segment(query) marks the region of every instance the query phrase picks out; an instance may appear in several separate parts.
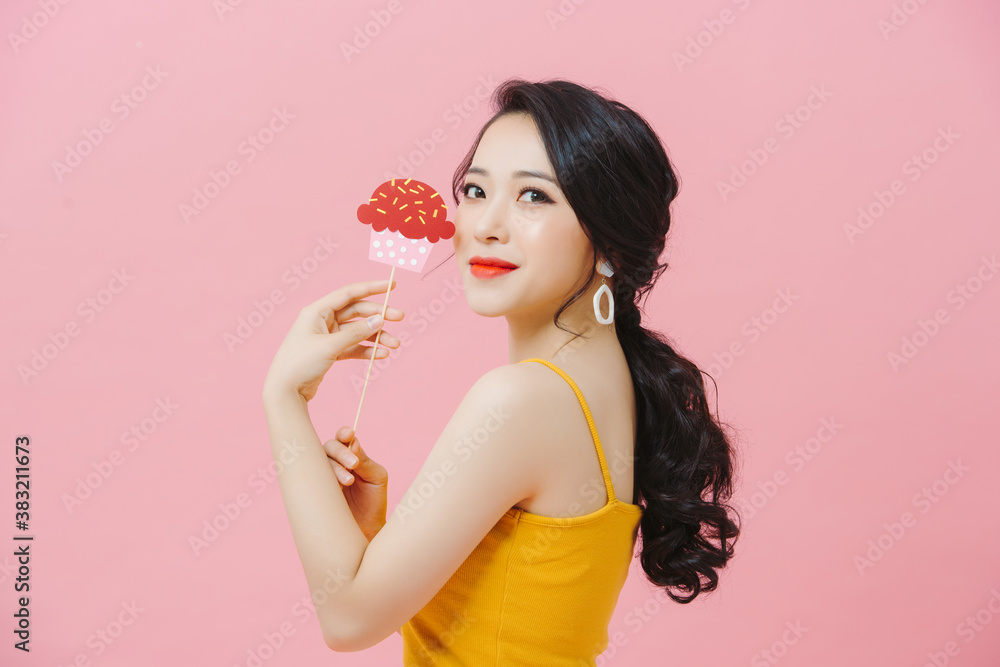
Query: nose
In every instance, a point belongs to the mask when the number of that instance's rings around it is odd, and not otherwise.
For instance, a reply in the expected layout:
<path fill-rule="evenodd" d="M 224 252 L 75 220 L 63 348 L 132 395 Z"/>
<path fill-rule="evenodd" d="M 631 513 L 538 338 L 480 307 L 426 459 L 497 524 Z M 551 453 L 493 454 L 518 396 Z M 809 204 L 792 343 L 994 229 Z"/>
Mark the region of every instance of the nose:
<path fill-rule="evenodd" d="M 505 203 L 501 198 L 497 197 L 480 209 L 480 213 L 473 226 L 473 232 L 476 239 L 481 242 L 485 242 L 491 239 L 495 239 L 501 242 L 507 242 L 507 216 L 508 212 L 505 207 Z"/>

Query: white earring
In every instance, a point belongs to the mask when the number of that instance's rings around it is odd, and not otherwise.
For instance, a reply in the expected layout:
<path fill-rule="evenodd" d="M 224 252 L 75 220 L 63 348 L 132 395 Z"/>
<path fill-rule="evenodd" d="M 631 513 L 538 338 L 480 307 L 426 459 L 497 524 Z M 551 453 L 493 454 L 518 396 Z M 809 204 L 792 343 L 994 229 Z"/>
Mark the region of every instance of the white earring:
<path fill-rule="evenodd" d="M 593 301 L 595 316 L 599 323 L 604 324 L 612 324 L 614 317 L 614 300 L 612 292 L 606 283 L 606 279 L 602 278 L 602 285 L 595 294 Z M 609 315 L 603 318 L 600 307 L 600 301 L 602 294 L 606 294 L 609 302 Z M 604 276 L 610 277 L 614 273 L 610 263 L 605 260 L 599 268 L 599 272 Z"/>

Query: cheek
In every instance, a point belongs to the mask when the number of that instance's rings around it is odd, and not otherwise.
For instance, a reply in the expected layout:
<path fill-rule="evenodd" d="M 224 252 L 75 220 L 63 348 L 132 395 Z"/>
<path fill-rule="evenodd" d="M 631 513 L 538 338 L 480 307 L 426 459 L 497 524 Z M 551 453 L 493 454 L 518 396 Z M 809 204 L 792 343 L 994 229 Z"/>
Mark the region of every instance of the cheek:
<path fill-rule="evenodd" d="M 456 216 L 452 220 L 455 226 L 455 232 L 450 240 L 456 249 L 463 243 L 467 235 L 470 223 L 464 216 Z"/>
<path fill-rule="evenodd" d="M 573 224 L 564 224 L 558 232 L 547 234 L 543 242 L 553 251 L 558 253 L 560 257 L 560 262 L 568 272 L 575 275 L 587 267 L 592 258 L 593 250 L 591 243 L 577 223 L 573 220 Z"/>
<path fill-rule="evenodd" d="M 546 230 L 551 230 L 553 226 L 544 211 L 529 207 L 514 207 L 510 216 L 511 230 L 517 233 L 528 236 L 536 236 L 540 234 L 546 233 Z"/>

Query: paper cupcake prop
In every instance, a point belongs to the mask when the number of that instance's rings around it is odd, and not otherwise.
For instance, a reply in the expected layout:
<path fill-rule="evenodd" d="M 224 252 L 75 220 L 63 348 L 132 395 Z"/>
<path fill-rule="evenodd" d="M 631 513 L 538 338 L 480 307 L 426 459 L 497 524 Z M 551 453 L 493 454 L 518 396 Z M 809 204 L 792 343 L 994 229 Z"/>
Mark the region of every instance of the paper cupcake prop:
<path fill-rule="evenodd" d="M 357 216 L 360 222 L 371 227 L 368 259 L 393 266 L 389 280 L 391 284 L 397 267 L 421 273 L 435 243 L 442 239 L 451 239 L 455 232 L 455 224 L 447 219 L 447 206 L 437 191 L 426 183 L 409 178 L 388 180 L 377 187 L 367 203 L 359 206 Z M 354 425 L 355 434 L 380 335 L 381 329 L 377 333 Z M 382 312 L 383 320 L 387 309 L 389 291 L 387 290 Z"/>
<path fill-rule="evenodd" d="M 441 239 L 450 239 L 455 233 L 455 225 L 447 219 L 447 208 L 438 192 L 425 183 L 411 179 L 402 180 L 394 179 L 381 184 L 375 191 L 367 204 L 360 205 L 356 214 L 361 223 L 372 226 L 368 259 L 421 273 L 434 243 Z"/>

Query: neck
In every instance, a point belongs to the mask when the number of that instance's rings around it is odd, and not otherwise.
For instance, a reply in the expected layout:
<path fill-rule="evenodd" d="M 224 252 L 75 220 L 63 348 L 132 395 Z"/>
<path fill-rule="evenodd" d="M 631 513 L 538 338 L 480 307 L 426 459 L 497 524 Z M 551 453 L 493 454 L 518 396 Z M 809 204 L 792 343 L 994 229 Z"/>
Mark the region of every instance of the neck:
<path fill-rule="evenodd" d="M 593 311 L 592 300 L 583 297 L 560 315 L 560 325 L 569 331 L 556 326 L 553 320 L 554 310 L 531 314 L 507 315 L 509 363 L 516 363 L 529 358 L 541 358 L 558 364 L 571 358 L 575 353 L 585 350 L 591 351 L 612 346 L 620 348 L 614 323 L 603 325 L 597 322 Z"/>

